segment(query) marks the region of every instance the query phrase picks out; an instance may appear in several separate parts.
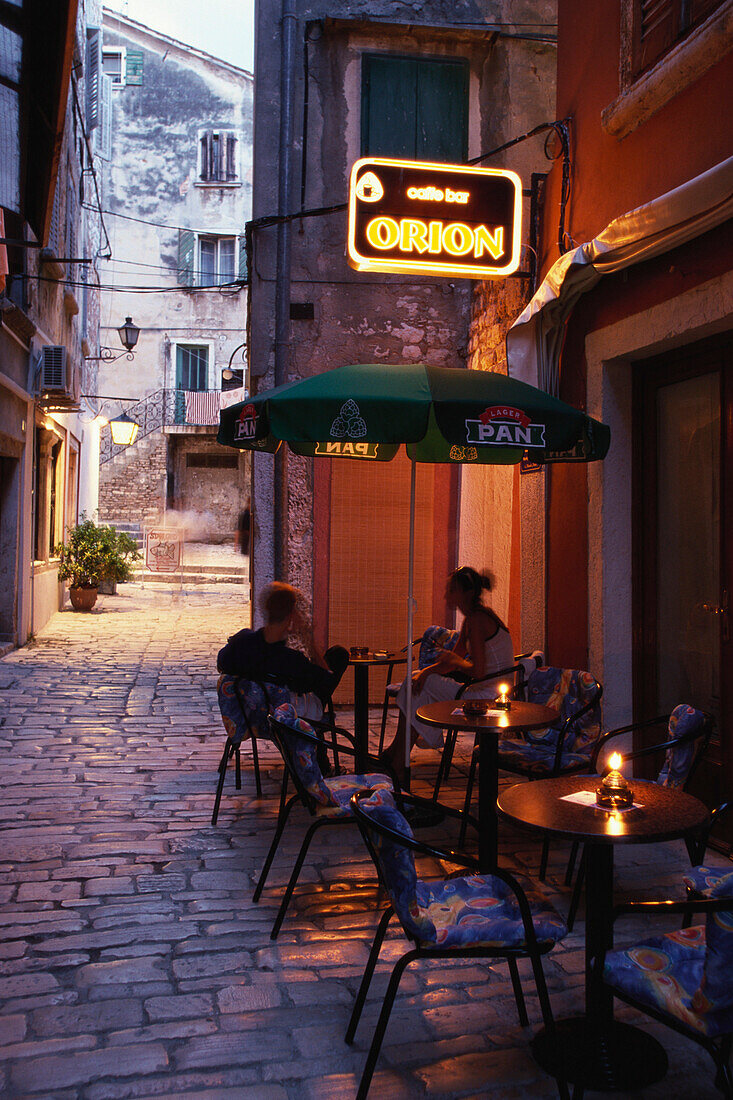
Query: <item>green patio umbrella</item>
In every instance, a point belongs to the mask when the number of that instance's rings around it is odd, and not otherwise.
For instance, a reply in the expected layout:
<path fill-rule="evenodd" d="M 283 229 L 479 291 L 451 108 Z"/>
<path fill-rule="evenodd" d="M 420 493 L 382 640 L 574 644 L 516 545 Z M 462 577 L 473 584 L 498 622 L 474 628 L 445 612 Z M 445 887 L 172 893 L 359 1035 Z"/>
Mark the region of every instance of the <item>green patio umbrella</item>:
<path fill-rule="evenodd" d="M 517 464 L 524 457 L 537 464 L 604 459 L 610 444 L 609 427 L 545 392 L 513 378 L 493 372 L 419 365 L 357 364 L 335 369 L 271 389 L 221 411 L 218 442 L 232 447 L 274 453 L 284 440 L 299 455 L 391 461 L 403 443 L 412 462 L 409 552 L 408 643 L 413 633 L 413 602 L 415 463 Z M 407 645 L 408 713 L 411 701 L 412 647 Z M 409 767 L 409 737 L 406 741 Z"/>

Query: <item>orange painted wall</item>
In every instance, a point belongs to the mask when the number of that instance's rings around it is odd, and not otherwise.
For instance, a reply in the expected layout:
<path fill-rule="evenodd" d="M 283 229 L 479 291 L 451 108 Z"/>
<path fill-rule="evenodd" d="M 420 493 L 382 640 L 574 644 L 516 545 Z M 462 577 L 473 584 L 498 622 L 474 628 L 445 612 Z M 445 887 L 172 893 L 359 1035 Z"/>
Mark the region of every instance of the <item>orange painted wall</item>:
<path fill-rule="evenodd" d="M 690 180 L 733 154 L 733 131 L 727 121 L 726 105 L 733 100 L 733 54 L 726 57 L 622 140 L 603 131 L 600 113 L 619 95 L 619 0 L 558 0 L 558 46 L 557 119 L 571 117 L 572 187 L 565 228 L 577 245 L 594 238 L 612 219 Z M 561 397 L 581 408 L 585 408 L 585 337 L 589 332 L 678 294 L 729 269 L 733 243 L 730 223 L 668 254 L 604 280 L 581 299 L 568 323 L 561 365 Z M 569 465 L 551 470 L 547 522 L 547 653 L 552 663 L 586 667 L 588 650 L 587 535 L 587 470 Z M 547 182 L 540 263 L 542 277 L 557 258 L 561 161 L 554 163 Z"/>
<path fill-rule="evenodd" d="M 727 119 L 727 106 L 733 99 L 733 54 L 728 54 L 695 83 L 681 92 L 638 128 L 621 140 L 607 134 L 601 126 L 601 112 L 619 95 L 619 0 L 558 0 L 558 34 L 557 119 L 571 116 L 572 190 L 566 226 L 577 244 L 591 239 L 615 217 L 674 188 L 733 155 L 733 131 Z M 543 233 L 542 275 L 558 256 L 557 239 L 560 169 L 558 161 L 549 174 Z"/>

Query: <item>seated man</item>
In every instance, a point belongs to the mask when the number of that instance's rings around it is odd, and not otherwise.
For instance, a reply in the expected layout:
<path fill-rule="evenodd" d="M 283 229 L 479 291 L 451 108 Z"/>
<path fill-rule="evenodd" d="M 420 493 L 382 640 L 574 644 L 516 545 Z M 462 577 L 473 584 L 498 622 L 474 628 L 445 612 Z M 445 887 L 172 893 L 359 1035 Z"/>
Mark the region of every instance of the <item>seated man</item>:
<path fill-rule="evenodd" d="M 327 702 L 336 688 L 349 662 L 348 650 L 334 645 L 323 654 L 315 644 L 312 627 L 302 609 L 303 597 L 296 588 L 281 582 L 273 582 L 265 588 L 260 601 L 266 624 L 258 630 L 244 629 L 232 636 L 218 654 L 217 665 L 220 673 L 252 680 L 273 682 L 287 687 L 291 694 L 291 700 L 299 716 L 311 720 L 319 719 Z M 291 634 L 302 642 L 309 655 L 285 645 Z"/>

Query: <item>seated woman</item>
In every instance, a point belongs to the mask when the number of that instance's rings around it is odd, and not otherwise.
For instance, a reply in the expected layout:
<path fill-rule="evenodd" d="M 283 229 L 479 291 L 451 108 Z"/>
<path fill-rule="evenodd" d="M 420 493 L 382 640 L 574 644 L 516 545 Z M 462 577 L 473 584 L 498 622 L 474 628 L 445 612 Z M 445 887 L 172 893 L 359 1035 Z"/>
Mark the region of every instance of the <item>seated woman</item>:
<path fill-rule="evenodd" d="M 514 649 L 509 631 L 496 613 L 482 601 L 482 592 L 491 590 L 493 582 L 489 574 L 480 574 L 470 567 L 462 567 L 450 574 L 446 589 L 446 600 L 449 608 L 459 610 L 464 616 L 458 641 L 453 649 L 444 649 L 433 664 L 414 673 L 410 728 L 411 748 L 418 740 L 437 749 L 443 744 L 443 734 L 439 728 L 426 725 L 415 718 L 417 708 L 432 702 L 455 698 L 460 685 L 470 680 L 480 680 L 514 664 Z M 403 778 L 405 763 L 405 744 L 407 680 L 401 686 L 396 698 L 401 713 L 395 738 L 384 752 L 383 758 L 395 771 L 399 778 Z M 499 685 L 483 682 L 473 694 L 484 696 L 492 694 Z M 470 697 L 472 693 L 470 687 L 463 695 Z"/>

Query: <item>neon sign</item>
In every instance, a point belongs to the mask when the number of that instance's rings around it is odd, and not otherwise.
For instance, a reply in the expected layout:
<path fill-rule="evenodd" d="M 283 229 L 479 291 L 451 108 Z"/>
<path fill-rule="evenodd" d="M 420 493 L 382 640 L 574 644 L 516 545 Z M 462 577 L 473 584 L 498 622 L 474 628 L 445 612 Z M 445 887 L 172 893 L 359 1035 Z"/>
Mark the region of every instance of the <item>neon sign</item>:
<path fill-rule="evenodd" d="M 379 158 L 364 158 L 353 164 L 349 193 L 348 256 L 350 265 L 359 271 L 445 275 L 483 279 L 505 277 L 518 269 L 520 256 L 522 187 L 519 177 L 512 171 Z"/>

